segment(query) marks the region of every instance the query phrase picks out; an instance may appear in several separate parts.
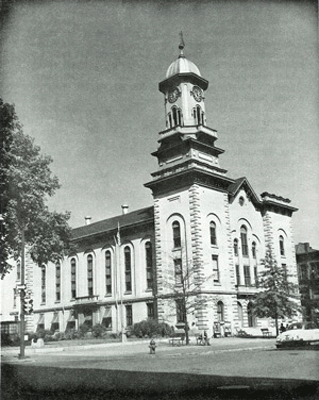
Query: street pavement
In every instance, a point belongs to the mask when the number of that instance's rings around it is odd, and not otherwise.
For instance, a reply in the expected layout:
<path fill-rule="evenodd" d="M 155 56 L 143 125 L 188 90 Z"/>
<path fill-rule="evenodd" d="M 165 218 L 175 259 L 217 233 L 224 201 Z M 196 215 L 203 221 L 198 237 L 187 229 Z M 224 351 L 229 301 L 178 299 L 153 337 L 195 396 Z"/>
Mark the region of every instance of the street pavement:
<path fill-rule="evenodd" d="M 170 346 L 167 340 L 158 340 L 155 354 L 149 354 L 148 341 L 65 347 L 45 347 L 41 349 L 26 348 L 26 359 L 20 361 L 17 357 L 17 349 L 2 349 L 2 362 L 6 371 L 13 371 L 18 378 L 17 384 L 21 387 L 28 386 L 30 393 L 65 391 L 72 394 L 80 387 L 85 391 L 115 391 L 120 399 L 119 391 L 127 393 L 177 393 L 198 390 L 194 398 L 204 398 L 203 393 L 214 393 L 214 399 L 221 398 L 221 392 L 229 394 L 229 390 L 235 390 L 235 396 L 244 391 L 264 391 L 255 398 L 266 398 L 264 394 L 275 391 L 282 394 L 283 399 L 301 398 L 297 388 L 304 388 L 306 396 L 318 386 L 319 378 L 319 352 L 311 350 L 275 350 L 275 339 L 233 338 L 213 339 L 210 346 Z M 55 379 L 47 379 L 54 374 Z M 295 393 L 295 397 L 291 397 L 291 393 Z M 200 392 L 202 397 L 196 397 Z"/>

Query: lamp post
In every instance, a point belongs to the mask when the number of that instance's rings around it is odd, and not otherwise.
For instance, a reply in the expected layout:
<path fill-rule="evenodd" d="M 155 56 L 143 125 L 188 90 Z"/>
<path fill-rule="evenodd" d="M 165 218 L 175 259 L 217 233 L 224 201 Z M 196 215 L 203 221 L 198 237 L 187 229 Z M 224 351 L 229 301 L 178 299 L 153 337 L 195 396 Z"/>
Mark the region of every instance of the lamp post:
<path fill-rule="evenodd" d="M 20 348 L 19 359 L 21 359 L 25 358 L 25 344 L 24 340 L 25 320 L 25 312 L 24 308 L 25 296 L 25 245 L 24 228 L 22 228 L 21 231 L 21 280 L 20 303 Z"/>

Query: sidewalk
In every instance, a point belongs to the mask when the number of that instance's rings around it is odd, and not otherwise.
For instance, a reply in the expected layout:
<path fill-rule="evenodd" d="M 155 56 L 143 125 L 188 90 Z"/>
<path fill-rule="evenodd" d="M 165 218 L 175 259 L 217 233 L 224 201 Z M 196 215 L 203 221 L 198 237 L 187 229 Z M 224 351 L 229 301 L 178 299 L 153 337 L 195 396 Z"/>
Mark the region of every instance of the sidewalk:
<path fill-rule="evenodd" d="M 108 354 L 114 354 L 123 355 L 127 354 L 138 353 L 147 351 L 150 339 L 141 339 L 136 341 L 131 340 L 121 343 L 122 342 L 100 343 L 91 343 L 83 344 L 83 342 L 77 345 L 76 341 L 70 345 L 63 346 L 63 341 L 59 342 L 53 342 L 45 343 L 44 347 L 40 348 L 31 348 L 31 346 L 26 346 L 25 351 L 26 356 L 30 356 L 37 353 L 77 352 L 76 351 L 93 349 L 94 350 L 100 350 L 105 349 Z M 188 350 L 194 348 L 199 349 L 206 348 L 212 350 L 218 350 L 223 351 L 242 347 L 249 349 L 248 344 L 251 344 L 253 348 L 259 347 L 264 348 L 274 348 L 275 344 L 274 338 L 261 338 L 247 337 L 243 338 L 237 337 L 229 337 L 225 338 L 211 339 L 210 346 L 197 346 L 195 338 L 191 338 L 190 345 L 176 346 L 169 345 L 169 338 L 161 338 L 155 339 L 156 345 L 162 349 L 179 349 L 182 351 Z M 6 356 L 13 357 L 20 352 L 20 347 L 5 347 L 1 349 L 1 355 Z"/>

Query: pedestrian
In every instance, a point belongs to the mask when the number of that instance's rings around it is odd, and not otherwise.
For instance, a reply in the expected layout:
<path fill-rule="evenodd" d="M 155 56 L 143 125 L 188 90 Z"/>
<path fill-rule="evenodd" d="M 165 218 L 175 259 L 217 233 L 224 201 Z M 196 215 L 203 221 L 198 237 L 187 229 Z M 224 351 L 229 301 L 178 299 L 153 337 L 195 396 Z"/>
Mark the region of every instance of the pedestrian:
<path fill-rule="evenodd" d="M 279 331 L 281 332 L 279 333 L 282 333 L 286 331 L 286 329 L 284 325 L 282 324 L 284 323 L 281 323 Z"/>

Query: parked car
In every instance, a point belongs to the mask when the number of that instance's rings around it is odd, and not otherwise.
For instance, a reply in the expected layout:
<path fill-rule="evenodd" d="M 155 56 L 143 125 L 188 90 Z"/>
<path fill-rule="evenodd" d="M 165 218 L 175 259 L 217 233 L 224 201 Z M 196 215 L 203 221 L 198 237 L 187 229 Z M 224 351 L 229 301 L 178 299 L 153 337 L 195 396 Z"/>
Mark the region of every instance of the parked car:
<path fill-rule="evenodd" d="M 281 333 L 276 339 L 276 347 L 279 348 L 303 347 L 308 346 L 315 346 L 319 347 L 319 331 L 318 327 L 315 323 L 311 322 L 295 322 L 288 326 L 286 331 Z"/>

